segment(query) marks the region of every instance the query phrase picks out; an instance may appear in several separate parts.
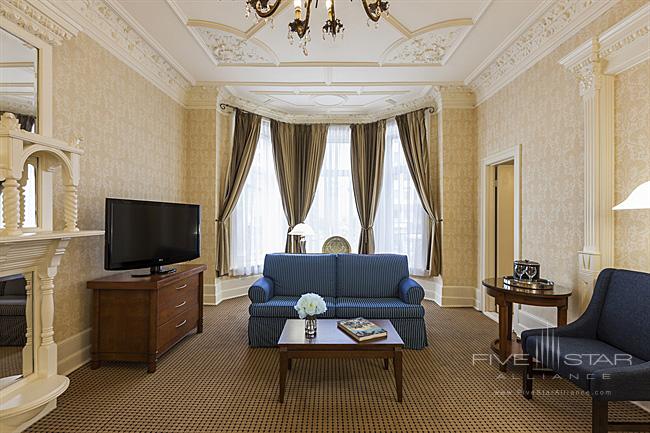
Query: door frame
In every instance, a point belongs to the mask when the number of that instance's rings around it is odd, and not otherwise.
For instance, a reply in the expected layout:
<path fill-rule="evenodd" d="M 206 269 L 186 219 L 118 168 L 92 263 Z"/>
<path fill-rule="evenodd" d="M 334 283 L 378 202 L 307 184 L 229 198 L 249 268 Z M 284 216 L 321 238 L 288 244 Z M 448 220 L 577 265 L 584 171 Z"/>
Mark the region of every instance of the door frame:
<path fill-rule="evenodd" d="M 480 172 L 480 202 L 479 215 L 480 219 L 479 276 L 477 295 L 477 306 L 480 311 L 496 320 L 496 313 L 486 311 L 487 299 L 487 294 L 481 282 L 488 274 L 488 270 L 491 266 L 487 256 L 488 248 L 494 249 L 491 241 L 494 230 L 494 196 L 492 191 L 495 166 L 511 161 L 514 161 L 514 251 L 514 260 L 521 259 L 521 188 L 522 182 L 521 145 L 518 144 L 509 148 L 490 154 L 481 161 Z M 518 310 L 515 310 L 515 315 L 518 316 Z"/>

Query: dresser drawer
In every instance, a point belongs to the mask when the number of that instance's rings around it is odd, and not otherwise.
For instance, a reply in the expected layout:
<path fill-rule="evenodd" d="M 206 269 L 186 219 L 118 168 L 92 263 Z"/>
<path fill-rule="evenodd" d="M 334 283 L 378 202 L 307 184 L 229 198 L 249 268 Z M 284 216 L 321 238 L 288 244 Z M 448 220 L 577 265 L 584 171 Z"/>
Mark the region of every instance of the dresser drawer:
<path fill-rule="evenodd" d="M 197 327 L 199 312 L 196 303 L 193 307 L 186 310 L 167 322 L 158 327 L 158 342 L 157 347 L 158 351 L 164 351 L 189 332 L 193 328 Z"/>
<path fill-rule="evenodd" d="M 177 282 L 161 289 L 158 296 L 158 323 L 163 324 L 175 316 L 189 307 L 199 303 L 199 279 L 197 274 L 186 279 Z"/>

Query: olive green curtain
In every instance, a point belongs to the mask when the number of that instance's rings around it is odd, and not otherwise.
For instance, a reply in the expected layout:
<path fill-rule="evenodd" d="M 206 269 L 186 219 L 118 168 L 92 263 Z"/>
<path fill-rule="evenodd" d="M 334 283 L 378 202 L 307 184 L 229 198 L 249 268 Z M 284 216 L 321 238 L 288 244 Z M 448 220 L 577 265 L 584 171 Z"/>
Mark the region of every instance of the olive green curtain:
<path fill-rule="evenodd" d="M 228 275 L 230 262 L 230 217 L 236 205 L 246 181 L 255 153 L 260 133 L 261 121 L 261 116 L 236 109 L 232 152 L 223 190 L 223 195 L 218 198 L 218 205 L 216 234 L 217 252 L 217 276 Z"/>
<path fill-rule="evenodd" d="M 275 167 L 285 215 L 289 226 L 285 248 L 285 252 L 299 252 L 298 237 L 288 235 L 295 225 L 304 222 L 311 207 L 315 194 L 324 158 L 328 127 L 326 124 L 290 124 L 271 120 L 271 132 Z"/>
<path fill-rule="evenodd" d="M 438 161 L 430 161 L 425 113 L 425 109 L 401 115 L 396 117 L 401 143 L 410 173 L 422 204 L 430 219 L 429 247 L 428 268 L 431 276 L 441 275 L 441 231 L 439 213 L 440 206 L 439 199 L 439 181 L 436 169 L 434 180 L 430 174 L 430 163 L 437 165 Z"/>
<path fill-rule="evenodd" d="M 373 226 L 378 206 L 382 183 L 385 148 L 385 140 L 386 124 L 385 119 L 377 122 L 366 124 L 357 124 L 351 125 L 351 163 L 353 188 L 357 210 L 361 225 L 361 231 L 358 248 L 359 254 L 371 254 L 375 252 L 375 247 Z"/>

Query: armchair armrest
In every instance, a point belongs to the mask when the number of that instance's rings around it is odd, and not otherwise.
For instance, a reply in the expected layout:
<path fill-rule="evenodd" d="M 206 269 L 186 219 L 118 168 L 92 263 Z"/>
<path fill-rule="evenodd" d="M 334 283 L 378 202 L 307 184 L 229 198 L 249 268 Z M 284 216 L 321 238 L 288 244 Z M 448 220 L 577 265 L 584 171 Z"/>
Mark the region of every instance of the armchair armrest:
<path fill-rule="evenodd" d="M 269 278 L 265 277 L 261 277 L 249 288 L 248 293 L 249 298 L 252 303 L 263 303 L 269 301 L 270 298 L 273 297 L 273 291 L 274 285 L 273 281 Z"/>
<path fill-rule="evenodd" d="M 424 297 L 424 290 L 421 285 L 411 278 L 407 277 L 401 280 L 399 284 L 399 295 L 401 299 L 404 303 L 411 304 L 420 304 Z"/>
<path fill-rule="evenodd" d="M 650 361 L 644 363 L 628 366 L 623 366 L 600 370 L 596 371 L 593 376 L 589 381 L 589 390 L 593 398 L 600 400 L 617 400 L 650 401 Z"/>
<path fill-rule="evenodd" d="M 531 336 L 537 336 L 544 335 L 551 338 L 558 337 L 562 337 L 585 338 L 592 339 L 596 337 L 597 323 L 597 319 L 586 313 L 574 321 L 564 326 L 549 328 L 542 328 L 526 330 L 521 335 L 521 341 L 522 347 L 526 352 L 526 339 Z"/>

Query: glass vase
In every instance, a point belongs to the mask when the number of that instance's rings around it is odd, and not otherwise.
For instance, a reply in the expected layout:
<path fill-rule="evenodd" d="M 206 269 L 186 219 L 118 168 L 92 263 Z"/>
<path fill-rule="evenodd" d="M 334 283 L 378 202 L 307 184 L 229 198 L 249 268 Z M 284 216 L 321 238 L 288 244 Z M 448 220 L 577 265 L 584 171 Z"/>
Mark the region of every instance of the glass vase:
<path fill-rule="evenodd" d="M 316 337 L 317 329 L 317 321 L 316 316 L 307 316 L 305 319 L 305 337 L 309 339 L 312 339 Z"/>

